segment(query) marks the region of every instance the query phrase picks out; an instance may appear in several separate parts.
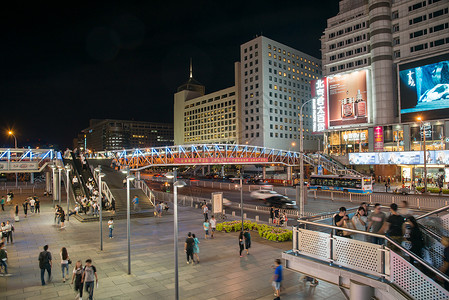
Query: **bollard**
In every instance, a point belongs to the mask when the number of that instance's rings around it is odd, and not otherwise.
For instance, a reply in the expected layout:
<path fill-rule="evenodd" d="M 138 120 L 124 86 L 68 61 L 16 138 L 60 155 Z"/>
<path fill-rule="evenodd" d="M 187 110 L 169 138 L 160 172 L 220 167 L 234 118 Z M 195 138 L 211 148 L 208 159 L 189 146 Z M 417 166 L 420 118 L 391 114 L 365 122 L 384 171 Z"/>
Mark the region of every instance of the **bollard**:
<path fill-rule="evenodd" d="M 317 192 L 318 191 L 314 190 L 314 198 L 316 201 L 317 197 Z"/>
<path fill-rule="evenodd" d="M 259 216 L 257 214 L 255 217 L 255 221 L 258 222 L 259 222 Z"/>
<path fill-rule="evenodd" d="M 198 208 L 198 204 L 195 204 L 195 208 Z"/>
<path fill-rule="evenodd" d="M 335 193 L 331 192 L 331 201 L 334 201 L 334 194 Z"/>
<path fill-rule="evenodd" d="M 273 219 L 271 218 L 268 219 L 269 224 L 272 224 L 273 223 Z"/>
<path fill-rule="evenodd" d="M 232 216 L 235 217 L 235 211 L 232 211 Z"/>
<path fill-rule="evenodd" d="M 224 216 L 226 213 L 224 208 L 222 213 L 223 213 Z"/>
<path fill-rule="evenodd" d="M 247 214 L 245 212 L 243 215 L 244 220 L 245 219 L 247 219 Z"/>

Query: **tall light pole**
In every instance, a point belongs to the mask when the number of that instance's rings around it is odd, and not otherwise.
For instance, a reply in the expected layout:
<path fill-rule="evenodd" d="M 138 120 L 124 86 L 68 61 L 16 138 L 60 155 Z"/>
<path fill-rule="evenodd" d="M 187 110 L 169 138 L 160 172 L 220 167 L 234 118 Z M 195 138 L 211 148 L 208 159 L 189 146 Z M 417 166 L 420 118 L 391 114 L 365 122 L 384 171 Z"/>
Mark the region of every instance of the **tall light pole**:
<path fill-rule="evenodd" d="M 175 299 L 178 300 L 179 298 L 179 281 L 178 258 L 178 202 L 177 189 L 186 186 L 186 183 L 183 181 L 177 181 L 177 172 L 176 167 L 171 174 L 169 171 L 165 176 L 168 178 L 173 180 L 173 189 L 174 201 L 173 199 L 174 207 L 174 250 L 175 272 Z"/>
<path fill-rule="evenodd" d="M 241 218 L 242 228 L 242 232 L 244 229 L 244 220 L 243 199 L 243 178 L 241 173 L 240 176 L 240 198 L 241 214 Z"/>
<path fill-rule="evenodd" d="M 68 163 L 65 167 L 66 171 L 66 189 L 67 207 L 67 221 L 69 221 L 69 188 L 70 179 L 69 175 L 70 175 L 71 168 L 69 164 Z"/>
<path fill-rule="evenodd" d="M 426 139 L 426 131 L 424 122 L 421 117 L 418 117 L 418 121 L 420 121 L 422 133 L 423 135 L 423 148 L 424 154 L 423 152 L 424 166 L 424 193 L 427 193 L 427 163 Z"/>
<path fill-rule="evenodd" d="M 127 238 L 128 258 L 128 275 L 132 274 L 131 273 L 131 252 L 130 239 L 131 238 L 130 221 L 130 182 L 135 179 L 135 177 L 131 175 L 127 175 L 126 179 L 127 189 Z"/>
<path fill-rule="evenodd" d="M 61 173 L 63 168 L 62 167 L 58 167 L 58 181 L 59 179 L 58 194 L 59 204 L 61 207 L 61 190 L 62 180 Z"/>
<path fill-rule="evenodd" d="M 55 206 L 55 202 L 57 194 L 57 187 L 55 175 L 56 166 L 53 164 L 50 165 L 50 166 L 52 170 L 52 176 L 53 182 L 52 187 L 53 193 L 52 191 L 53 197 L 53 207 Z"/>
<path fill-rule="evenodd" d="M 300 207 L 299 205 L 300 212 L 300 216 L 303 217 L 304 215 L 305 194 L 304 191 L 304 162 L 303 155 L 304 157 L 303 140 L 303 109 L 305 105 L 312 101 L 313 101 L 313 99 L 309 99 L 309 100 L 303 103 L 300 109 L 300 200 Z"/>
<path fill-rule="evenodd" d="M 17 141 L 16 137 L 11 130 L 9 131 L 8 132 L 9 135 L 14 137 L 15 143 L 15 149 L 17 149 Z M 15 175 L 16 179 L 16 187 L 18 187 L 18 174 L 17 172 L 15 173 L 16 177 Z"/>
<path fill-rule="evenodd" d="M 96 172 L 98 172 L 99 191 L 99 205 L 100 209 L 99 210 L 100 214 L 99 217 L 100 235 L 100 249 L 102 252 L 103 248 L 103 236 L 102 217 L 102 206 L 103 202 L 102 189 L 102 178 L 106 175 L 103 173 L 101 173 L 101 168 L 97 169 L 99 170 L 95 169 Z"/>

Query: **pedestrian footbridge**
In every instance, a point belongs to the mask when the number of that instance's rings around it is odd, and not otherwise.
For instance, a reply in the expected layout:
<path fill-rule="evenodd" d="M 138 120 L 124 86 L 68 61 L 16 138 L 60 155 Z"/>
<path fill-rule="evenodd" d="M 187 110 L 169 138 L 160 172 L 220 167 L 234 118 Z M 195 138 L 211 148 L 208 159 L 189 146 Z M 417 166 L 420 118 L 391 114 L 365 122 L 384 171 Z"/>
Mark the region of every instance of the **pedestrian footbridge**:
<path fill-rule="evenodd" d="M 51 149 L 37 149 L 15 148 L 0 148 L 0 173 L 28 173 L 41 172 L 47 165 L 51 161 L 60 154 Z"/>
<path fill-rule="evenodd" d="M 385 236 L 351 229 L 344 229 L 348 232 L 362 234 L 367 241 L 374 237 L 385 241 L 387 246 L 334 235 L 334 231 L 342 228 L 330 225 L 331 220 L 314 220 L 300 219 L 297 226 L 293 228 L 293 249 L 282 254 L 286 262 L 286 268 L 319 279 L 332 283 L 340 287 L 347 299 L 449 299 L 449 292 L 444 287 L 444 282 L 449 282 L 449 278 L 438 270 L 443 265 L 443 252 L 444 248 L 441 243 L 441 235 L 447 233 L 449 229 L 449 205 L 435 211 L 417 217 L 425 241 L 425 245 L 421 257 L 407 250 L 404 246 Z"/>
<path fill-rule="evenodd" d="M 111 151 L 100 152 L 96 153 L 98 158 L 111 158 L 116 165 L 129 168 L 133 171 L 138 171 L 149 167 L 162 166 L 201 165 L 243 165 L 248 164 L 267 165 L 276 164 L 291 167 L 299 165 L 301 156 L 303 156 L 305 163 L 315 166 L 321 165 L 330 172 L 334 174 L 359 175 L 356 171 L 347 168 L 323 155 L 317 154 L 302 154 L 298 152 L 284 150 L 264 147 L 245 145 L 219 144 L 199 144 L 195 145 L 183 145 Z"/>

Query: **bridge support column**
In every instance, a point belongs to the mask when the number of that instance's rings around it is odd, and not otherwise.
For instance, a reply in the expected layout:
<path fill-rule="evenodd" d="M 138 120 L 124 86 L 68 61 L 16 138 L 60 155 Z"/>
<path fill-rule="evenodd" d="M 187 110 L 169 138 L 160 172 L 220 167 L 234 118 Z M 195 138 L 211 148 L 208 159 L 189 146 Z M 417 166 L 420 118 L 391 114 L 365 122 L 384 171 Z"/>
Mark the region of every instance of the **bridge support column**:
<path fill-rule="evenodd" d="M 34 184 L 34 173 L 30 173 L 30 184 Z"/>
<path fill-rule="evenodd" d="M 47 193 L 51 191 L 51 174 L 48 170 L 46 173 L 45 171 L 45 183 L 46 185 L 45 190 Z"/>
<path fill-rule="evenodd" d="M 137 180 L 141 180 L 141 175 L 140 171 L 137 171 L 136 174 L 136 178 Z"/>
<path fill-rule="evenodd" d="M 287 179 L 290 183 L 292 180 L 292 167 L 290 166 L 288 167 L 287 168 Z"/>
<path fill-rule="evenodd" d="M 354 281 L 351 280 L 350 287 L 350 299 L 365 300 L 369 300 L 370 298 L 371 300 L 374 295 L 374 288 L 370 286 L 365 285 L 361 283 Z"/>
<path fill-rule="evenodd" d="M 205 167 L 203 166 L 201 170 L 202 170 L 202 176 L 205 176 Z"/>
<path fill-rule="evenodd" d="M 56 171 L 54 171 L 53 174 L 53 188 L 52 190 L 53 200 L 56 201 L 58 200 L 58 190 L 59 192 L 58 186 L 59 180 L 58 176 L 58 172 Z"/>
<path fill-rule="evenodd" d="M 210 165 L 208 165 L 207 168 L 207 173 L 210 174 Z"/>
<path fill-rule="evenodd" d="M 221 167 L 221 176 L 223 179 L 225 175 L 224 166 L 223 164 Z"/>
<path fill-rule="evenodd" d="M 263 165 L 262 170 L 262 179 L 265 180 L 266 178 L 266 167 L 267 166 Z"/>

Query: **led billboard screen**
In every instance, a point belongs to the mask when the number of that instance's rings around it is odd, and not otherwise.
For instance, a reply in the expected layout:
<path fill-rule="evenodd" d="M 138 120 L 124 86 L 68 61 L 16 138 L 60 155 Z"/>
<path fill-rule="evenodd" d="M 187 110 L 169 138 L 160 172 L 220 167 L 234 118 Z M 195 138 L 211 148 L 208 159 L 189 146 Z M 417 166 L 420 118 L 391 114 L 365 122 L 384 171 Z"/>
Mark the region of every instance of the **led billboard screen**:
<path fill-rule="evenodd" d="M 338 75 L 327 78 L 328 94 L 328 109 L 329 127 L 366 123 L 368 122 L 368 104 L 367 79 L 367 70 L 363 70 L 342 75 Z"/>
<path fill-rule="evenodd" d="M 400 111 L 401 113 L 401 120 L 404 122 L 415 121 L 419 115 L 426 120 L 445 118 L 449 115 L 449 54 L 445 54 L 427 59 L 401 65 L 399 68 L 399 83 L 401 103 Z"/>
<path fill-rule="evenodd" d="M 369 152 L 353 153 L 349 153 L 349 163 L 355 165 L 376 165 L 380 164 L 389 165 L 416 165 L 424 163 L 424 155 L 423 151 L 402 151 L 400 152 Z M 427 151 L 426 156 L 427 164 L 444 164 L 449 163 L 449 150 L 443 150 L 441 151 Z"/>

